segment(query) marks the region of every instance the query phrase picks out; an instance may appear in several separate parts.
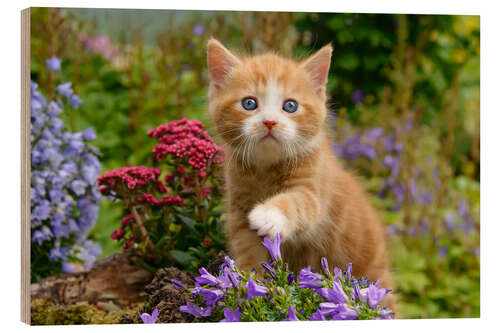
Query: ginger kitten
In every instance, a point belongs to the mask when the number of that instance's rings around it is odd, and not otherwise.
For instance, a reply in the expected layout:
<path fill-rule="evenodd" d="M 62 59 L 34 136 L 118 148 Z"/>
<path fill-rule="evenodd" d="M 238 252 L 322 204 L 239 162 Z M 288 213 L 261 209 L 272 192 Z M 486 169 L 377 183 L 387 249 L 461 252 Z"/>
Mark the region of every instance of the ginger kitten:
<path fill-rule="evenodd" d="M 354 276 L 365 276 L 373 281 L 380 280 L 383 287 L 390 287 L 389 261 L 382 224 L 357 180 L 350 174 L 342 169 L 332 151 L 327 132 L 326 86 L 332 50 L 328 44 L 306 60 L 299 62 L 283 58 L 271 53 L 241 58 L 234 55 L 215 39 L 208 41 L 208 66 L 210 78 L 209 97 L 209 110 L 219 136 L 224 140 L 227 221 L 226 227 L 231 253 L 240 268 L 247 271 L 260 268 L 260 263 L 268 260 L 266 249 L 261 244 L 263 236 L 274 238 L 278 232 L 282 239 L 282 252 L 284 259 L 295 272 L 307 266 L 319 269 L 321 257 L 326 257 L 330 265 L 344 268 L 347 263 L 352 262 Z M 393 297 L 384 302 L 393 309 Z"/>

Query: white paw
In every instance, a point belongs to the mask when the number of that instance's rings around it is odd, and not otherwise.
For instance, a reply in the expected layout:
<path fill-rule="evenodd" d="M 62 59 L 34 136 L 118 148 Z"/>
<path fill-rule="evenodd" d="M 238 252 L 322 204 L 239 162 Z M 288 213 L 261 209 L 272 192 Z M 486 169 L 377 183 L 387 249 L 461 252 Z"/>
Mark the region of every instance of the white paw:
<path fill-rule="evenodd" d="M 262 205 L 259 205 L 252 210 L 248 216 L 249 220 L 249 224 L 251 229 L 256 230 L 258 235 L 264 237 L 268 237 L 274 239 L 275 235 L 279 233 L 282 238 L 286 236 L 284 234 L 287 218 L 283 215 L 279 209 L 275 208 L 266 208 Z"/>

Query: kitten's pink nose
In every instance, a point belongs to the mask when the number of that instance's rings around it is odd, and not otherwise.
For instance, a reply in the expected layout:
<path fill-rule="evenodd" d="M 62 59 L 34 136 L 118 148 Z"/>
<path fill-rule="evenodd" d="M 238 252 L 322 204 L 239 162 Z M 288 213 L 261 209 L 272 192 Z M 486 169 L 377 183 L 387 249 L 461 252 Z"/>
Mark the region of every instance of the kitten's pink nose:
<path fill-rule="evenodd" d="M 271 120 L 267 120 L 263 121 L 263 123 L 269 130 L 273 129 L 271 128 L 277 124 L 277 121 Z"/>

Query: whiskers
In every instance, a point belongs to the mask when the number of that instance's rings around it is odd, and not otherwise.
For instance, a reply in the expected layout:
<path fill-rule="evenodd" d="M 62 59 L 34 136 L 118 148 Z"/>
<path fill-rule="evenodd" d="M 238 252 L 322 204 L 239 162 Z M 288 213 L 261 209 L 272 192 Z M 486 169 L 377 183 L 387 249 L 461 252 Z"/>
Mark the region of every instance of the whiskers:
<path fill-rule="evenodd" d="M 301 164 L 305 155 L 311 151 L 313 147 L 311 140 L 305 138 L 291 129 L 285 128 L 278 133 L 276 147 L 267 147 L 268 151 L 261 151 L 258 146 L 260 142 L 263 138 L 262 133 L 254 132 L 247 134 L 239 123 L 237 126 L 228 129 L 217 133 L 216 137 L 220 138 L 227 158 L 238 164 L 246 170 L 250 170 L 254 167 L 266 167 L 274 164 L 279 163 L 287 167 L 290 172 L 294 172 Z M 256 154 L 262 154 L 261 156 Z"/>
<path fill-rule="evenodd" d="M 307 140 L 299 134 L 295 134 L 292 139 L 288 140 L 283 140 L 283 146 L 285 151 L 286 157 L 287 166 L 292 173 L 297 169 L 305 154 L 306 154 L 311 150 L 311 146 L 310 141 Z M 290 130 L 285 130 L 284 133 L 290 135 L 292 134 Z"/>
<path fill-rule="evenodd" d="M 244 168 L 249 169 L 251 168 L 251 161 L 252 153 L 257 143 L 256 138 L 252 136 L 246 135 L 241 127 L 238 126 L 222 132 L 220 132 L 216 135 L 222 140 L 222 145 L 225 149 L 225 152 L 229 152 L 231 154 L 227 157 L 231 160 L 237 163 L 239 162 Z M 231 138 L 229 142 L 224 139 L 224 136 L 231 133 L 235 134 L 238 133 L 235 137 Z"/>

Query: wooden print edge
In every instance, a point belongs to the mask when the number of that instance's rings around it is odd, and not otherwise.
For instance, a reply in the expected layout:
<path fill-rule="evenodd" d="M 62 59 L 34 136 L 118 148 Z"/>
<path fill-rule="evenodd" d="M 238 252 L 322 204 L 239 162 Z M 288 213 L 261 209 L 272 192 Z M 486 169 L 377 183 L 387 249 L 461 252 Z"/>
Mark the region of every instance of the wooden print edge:
<path fill-rule="evenodd" d="M 30 154 L 30 52 L 30 7 L 21 11 L 21 321 L 27 324 L 31 324 L 30 287 L 30 249 L 31 245 L 30 214 L 30 175 L 31 171 Z"/>

